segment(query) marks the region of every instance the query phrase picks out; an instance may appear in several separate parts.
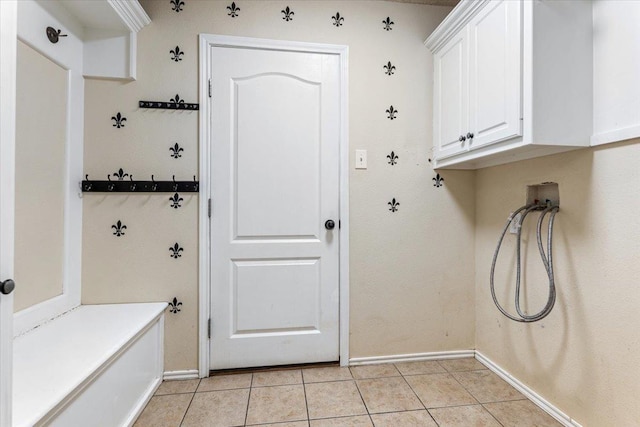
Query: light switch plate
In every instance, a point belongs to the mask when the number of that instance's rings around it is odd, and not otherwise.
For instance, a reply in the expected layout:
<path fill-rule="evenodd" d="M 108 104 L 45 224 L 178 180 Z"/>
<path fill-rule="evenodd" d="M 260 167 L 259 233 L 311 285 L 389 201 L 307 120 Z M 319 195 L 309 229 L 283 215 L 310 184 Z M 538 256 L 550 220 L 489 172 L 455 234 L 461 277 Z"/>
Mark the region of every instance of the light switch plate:
<path fill-rule="evenodd" d="M 355 154 L 356 158 L 355 163 L 355 169 L 367 169 L 367 150 L 355 150 Z"/>

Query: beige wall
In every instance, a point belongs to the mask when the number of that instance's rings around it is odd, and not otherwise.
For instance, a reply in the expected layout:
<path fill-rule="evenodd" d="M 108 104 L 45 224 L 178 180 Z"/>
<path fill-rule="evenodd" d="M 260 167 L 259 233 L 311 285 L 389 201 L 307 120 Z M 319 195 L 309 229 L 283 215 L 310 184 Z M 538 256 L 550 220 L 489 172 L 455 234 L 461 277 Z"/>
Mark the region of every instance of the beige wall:
<path fill-rule="evenodd" d="M 59 295 L 63 290 L 64 256 L 64 221 L 67 121 L 67 71 L 19 40 L 17 44 L 16 155 L 15 244 L 15 279 L 18 285 L 15 292 L 14 311 L 19 311 Z"/>
<path fill-rule="evenodd" d="M 197 113 L 137 109 L 137 100 L 169 100 L 177 93 L 188 102 L 197 102 L 198 33 L 207 33 L 349 45 L 350 49 L 350 151 L 368 149 L 368 170 L 350 170 L 351 268 L 351 357 L 358 357 L 466 349 L 474 347 L 473 274 L 474 173 L 447 171 L 443 187 L 433 187 L 434 172 L 427 161 L 431 137 L 431 59 L 422 43 L 448 12 L 450 8 L 376 1 L 241 1 L 239 17 L 227 16 L 229 1 L 186 1 L 182 12 L 173 12 L 169 1 L 142 1 L 153 22 L 138 34 L 138 81 L 130 83 L 90 80 L 86 82 L 85 172 L 97 180 L 122 168 L 142 180 L 153 173 L 163 178 L 189 179 L 198 169 Z M 83 242 L 83 303 L 142 301 L 170 301 L 174 296 L 183 303 L 180 314 L 166 314 L 166 370 L 197 369 L 197 197 L 185 197 L 185 208 L 170 209 L 167 196 L 86 194 L 84 199 Z M 182 259 L 170 260 L 168 247 L 177 241 L 184 249 Z M 109 118 L 119 111 L 127 118 L 124 129 L 115 129 Z M 178 141 L 185 150 L 181 159 L 169 158 L 169 146 Z M 111 227 L 119 219 L 128 227 L 125 236 L 113 237 Z M 181 62 L 171 62 L 169 51 L 178 45 L 185 53 Z M 292 22 L 283 21 L 281 10 L 287 5 L 295 12 Z M 391 105 L 399 111 L 397 120 L 387 120 L 385 110 Z M 393 150 L 400 157 L 396 166 L 388 166 L 386 156 Z M 396 66 L 395 75 L 385 76 L 383 65 L 390 61 Z M 387 203 L 394 197 L 401 205 L 397 213 L 389 212 Z M 339 10 L 345 24 L 337 29 L 331 18 Z M 392 31 L 384 31 L 382 22 L 388 15 L 394 23 Z"/>
<path fill-rule="evenodd" d="M 640 390 L 638 310 L 640 306 L 639 278 L 640 228 L 640 167 L 640 139 L 490 168 L 477 171 L 476 184 L 476 343 L 477 349 L 585 426 L 636 426 L 640 418 L 640 407 L 637 403 Z M 534 324 L 518 324 L 503 317 L 494 306 L 489 290 L 489 269 L 498 236 L 509 212 L 525 203 L 525 186 L 546 181 L 558 182 L 560 191 L 560 211 L 556 218 L 553 248 L 558 297 L 555 308 L 547 318 Z M 527 286 L 538 288 L 527 296 L 530 310 L 539 309 L 546 299 L 547 284 L 535 244 L 535 236 L 528 226 L 527 235 L 528 258 L 534 261 L 526 267 Z M 504 254 L 499 260 L 496 284 L 497 293 L 505 306 L 513 307 L 513 270 L 509 271 L 508 263 L 513 262 L 513 236 L 508 235 Z"/>

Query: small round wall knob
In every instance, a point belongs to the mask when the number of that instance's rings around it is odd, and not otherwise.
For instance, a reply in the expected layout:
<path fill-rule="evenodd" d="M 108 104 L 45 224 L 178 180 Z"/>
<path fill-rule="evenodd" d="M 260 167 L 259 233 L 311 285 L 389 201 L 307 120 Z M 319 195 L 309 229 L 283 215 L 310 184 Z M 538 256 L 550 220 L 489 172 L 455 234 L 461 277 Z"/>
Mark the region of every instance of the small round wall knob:
<path fill-rule="evenodd" d="M 1 281 L 0 288 L 0 293 L 7 295 L 11 293 L 15 288 L 15 282 L 11 279 L 9 279 L 2 282 Z"/>
<path fill-rule="evenodd" d="M 467 138 L 463 135 L 462 134 L 459 138 L 460 143 L 461 142 L 464 142 L 466 139 Z"/>
<path fill-rule="evenodd" d="M 327 230 L 331 230 L 335 228 L 335 223 L 334 221 L 329 219 L 325 223 L 325 227 Z"/>
<path fill-rule="evenodd" d="M 474 136 L 474 134 L 472 133 L 467 133 L 466 138 L 468 139 L 472 139 Z"/>

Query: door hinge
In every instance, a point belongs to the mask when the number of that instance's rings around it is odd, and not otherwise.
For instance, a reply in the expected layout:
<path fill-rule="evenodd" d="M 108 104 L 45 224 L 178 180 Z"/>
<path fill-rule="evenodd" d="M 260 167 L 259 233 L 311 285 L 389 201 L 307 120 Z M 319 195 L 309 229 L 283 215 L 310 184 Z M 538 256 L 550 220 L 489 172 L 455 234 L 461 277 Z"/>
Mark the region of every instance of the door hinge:
<path fill-rule="evenodd" d="M 341 226 L 341 222 L 339 219 L 338 223 L 338 227 L 340 230 Z"/>
<path fill-rule="evenodd" d="M 211 79 L 209 79 L 208 82 L 208 94 L 211 99 L 212 96 L 212 90 Z"/>
<path fill-rule="evenodd" d="M 211 336 L 211 318 L 208 319 L 207 330 L 208 337 L 210 340 Z"/>
<path fill-rule="evenodd" d="M 212 210 L 212 202 L 210 197 L 208 200 L 208 217 L 211 218 Z"/>

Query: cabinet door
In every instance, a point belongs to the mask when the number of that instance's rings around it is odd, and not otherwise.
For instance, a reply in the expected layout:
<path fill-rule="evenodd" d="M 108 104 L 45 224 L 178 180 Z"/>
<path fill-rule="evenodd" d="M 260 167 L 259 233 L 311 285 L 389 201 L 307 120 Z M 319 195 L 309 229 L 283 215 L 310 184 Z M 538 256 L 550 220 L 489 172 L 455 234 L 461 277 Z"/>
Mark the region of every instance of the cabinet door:
<path fill-rule="evenodd" d="M 521 112 L 522 105 L 521 60 L 521 43 L 522 39 L 521 22 L 521 1 L 491 0 L 469 24 L 470 60 L 469 71 L 470 75 L 469 84 L 470 99 L 469 112 L 470 117 L 469 132 L 474 134 L 473 138 L 467 141 L 471 150 L 476 148 L 522 135 Z"/>
<path fill-rule="evenodd" d="M 465 27 L 434 55 L 434 139 L 435 159 L 441 159 L 454 155 L 466 150 L 466 141 L 459 141 L 460 135 L 466 135 L 468 128 L 468 54 L 467 30 Z"/>

